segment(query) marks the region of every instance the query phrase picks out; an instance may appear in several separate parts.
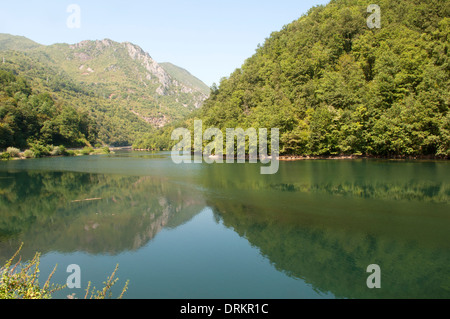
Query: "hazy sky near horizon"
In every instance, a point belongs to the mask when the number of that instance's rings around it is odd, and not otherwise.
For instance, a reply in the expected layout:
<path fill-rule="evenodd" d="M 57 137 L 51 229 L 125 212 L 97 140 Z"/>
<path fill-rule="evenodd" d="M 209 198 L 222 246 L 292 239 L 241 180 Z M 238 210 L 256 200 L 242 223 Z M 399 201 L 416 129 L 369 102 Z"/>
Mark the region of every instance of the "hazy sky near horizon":
<path fill-rule="evenodd" d="M 18 0 L 10 1 L 0 0 L 0 32 L 24 36 L 39 43 L 47 45 L 58 43 L 77 43 L 84 40 L 99 40 L 107 38 L 119 42 L 128 41 L 140 46 L 158 62 L 170 62 L 186 69 L 209 86 L 214 82 L 218 84 L 221 78 L 229 75 L 243 64 L 245 60 L 254 54 L 258 44 L 263 44 L 273 31 L 278 31 L 285 25 L 299 18 L 314 6 L 328 3 L 329 0 L 233 0 L 224 1 L 210 0 L 162 0 L 158 1 L 130 0 L 96 0 L 92 1 L 80 0 Z M 66 10 L 72 3 L 80 7 L 80 28 L 68 28 L 67 21 L 71 13 Z"/>

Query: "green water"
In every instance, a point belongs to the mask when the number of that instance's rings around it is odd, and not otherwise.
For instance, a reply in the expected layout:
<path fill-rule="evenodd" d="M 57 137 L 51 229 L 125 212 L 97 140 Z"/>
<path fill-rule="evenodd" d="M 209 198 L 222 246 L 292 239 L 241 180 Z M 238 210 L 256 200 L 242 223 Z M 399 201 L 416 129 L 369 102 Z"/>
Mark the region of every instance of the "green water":
<path fill-rule="evenodd" d="M 58 299 L 73 293 L 82 298 L 89 280 L 98 288 L 119 263 L 117 291 L 121 289 L 127 279 L 131 280 L 125 298 L 240 298 L 244 299 L 267 298 L 450 298 L 450 163 L 429 161 L 414 162 L 378 160 L 281 162 L 277 175 L 260 175 L 260 164 L 173 164 L 168 154 L 122 152 L 113 155 L 0 162 L 0 263 L 9 259 L 23 241 L 22 259 L 31 259 L 36 251 L 41 252 L 41 276 L 46 279 L 53 267 L 59 264 L 52 282 L 64 284 L 69 275 L 66 271 L 67 265 L 76 264 L 81 268 L 82 289 L 67 289 L 57 294 Z M 368 289 L 366 282 L 368 277 L 367 266 L 377 263 L 381 269 L 381 289 Z"/>

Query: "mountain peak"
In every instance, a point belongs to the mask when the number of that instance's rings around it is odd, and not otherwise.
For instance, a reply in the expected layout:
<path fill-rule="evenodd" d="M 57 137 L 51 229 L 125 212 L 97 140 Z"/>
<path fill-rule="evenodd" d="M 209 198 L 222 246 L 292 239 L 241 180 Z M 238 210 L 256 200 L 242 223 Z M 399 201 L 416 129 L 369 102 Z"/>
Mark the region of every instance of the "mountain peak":
<path fill-rule="evenodd" d="M 123 42 L 122 45 L 128 50 L 130 57 L 134 59 L 135 60 L 141 57 L 146 57 L 150 58 L 152 57 L 139 46 L 130 42 Z"/>
<path fill-rule="evenodd" d="M 68 46 L 72 49 L 94 47 L 97 49 L 101 49 L 109 47 L 117 43 L 109 39 L 104 39 L 102 40 L 85 40 L 75 44 Z"/>

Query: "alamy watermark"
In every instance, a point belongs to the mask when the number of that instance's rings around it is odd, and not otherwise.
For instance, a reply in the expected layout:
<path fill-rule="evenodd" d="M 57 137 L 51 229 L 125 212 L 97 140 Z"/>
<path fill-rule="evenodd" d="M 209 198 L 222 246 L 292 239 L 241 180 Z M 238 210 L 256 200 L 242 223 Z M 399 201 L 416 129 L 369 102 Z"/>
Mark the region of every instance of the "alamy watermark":
<path fill-rule="evenodd" d="M 375 288 L 380 289 L 381 287 L 381 269 L 379 265 L 375 264 L 370 264 L 367 268 L 366 272 L 371 274 L 367 279 L 366 283 L 368 288 L 370 289 L 374 289 Z"/>
<path fill-rule="evenodd" d="M 72 264 L 67 267 L 66 273 L 67 272 L 72 274 L 67 277 L 66 284 L 69 289 L 80 289 L 81 287 L 81 269 L 79 265 L 75 264 Z"/>
<path fill-rule="evenodd" d="M 81 28 L 81 7 L 77 4 L 71 4 L 67 6 L 66 12 L 71 14 L 66 20 L 66 24 L 69 29 L 77 29 Z M 379 30 L 381 27 L 381 9 L 379 5 L 375 4 L 370 4 L 367 8 L 367 13 L 370 13 L 370 15 L 367 19 L 367 27 L 370 29 L 378 28 Z"/>
<path fill-rule="evenodd" d="M 371 13 L 371 14 L 367 19 L 367 25 L 369 29 L 373 29 L 375 28 L 380 29 L 381 27 L 381 9 L 379 5 L 375 4 L 370 4 L 367 9 L 367 13 Z"/>
<path fill-rule="evenodd" d="M 261 167 L 261 174 L 265 175 L 276 174 L 279 168 L 279 129 L 272 128 L 270 134 L 270 155 L 268 147 L 268 129 L 264 128 L 257 130 L 254 128 L 250 128 L 244 131 L 242 128 L 227 128 L 225 136 L 225 152 L 224 149 L 224 134 L 219 128 L 208 128 L 203 133 L 203 124 L 201 120 L 196 120 L 194 123 L 194 136 L 192 141 L 191 131 L 186 128 L 178 128 L 173 131 L 171 137 L 172 140 L 182 140 L 173 147 L 171 156 L 173 161 L 177 164 L 186 163 L 202 163 L 203 161 L 209 164 L 216 163 L 223 163 L 225 158 L 226 163 L 244 163 L 248 160 L 249 163 L 256 164 L 259 160 L 261 164 L 266 164 L 270 163 L 270 166 L 265 166 Z M 203 141 L 210 141 L 207 145 L 203 147 Z M 194 159 L 192 160 L 192 154 L 194 154 Z M 192 143 L 194 147 L 192 151 Z"/>
<path fill-rule="evenodd" d="M 66 11 L 67 13 L 71 13 L 67 19 L 66 24 L 69 29 L 77 29 L 81 28 L 81 9 L 79 5 L 77 4 L 72 4 L 67 7 Z"/>

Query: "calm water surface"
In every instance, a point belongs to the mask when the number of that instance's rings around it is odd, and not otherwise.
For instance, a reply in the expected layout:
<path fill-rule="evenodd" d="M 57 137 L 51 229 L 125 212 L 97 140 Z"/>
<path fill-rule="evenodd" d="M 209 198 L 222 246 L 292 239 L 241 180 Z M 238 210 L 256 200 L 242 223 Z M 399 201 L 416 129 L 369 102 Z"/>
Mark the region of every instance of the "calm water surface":
<path fill-rule="evenodd" d="M 30 260 L 36 251 L 41 252 L 41 275 L 44 280 L 55 266 L 59 265 L 52 282 L 66 284 L 68 264 L 77 264 L 81 267 L 82 289 L 63 290 L 56 297 L 63 298 L 72 293 L 81 298 L 89 280 L 98 288 L 119 263 L 117 291 L 121 290 L 126 280 L 131 280 L 125 298 L 243 298 L 294 299 L 305 298 L 450 298 L 450 164 L 446 162 L 414 162 L 377 160 L 281 162 L 277 175 L 260 175 L 260 164 L 173 164 L 169 154 L 120 152 L 113 155 L 0 162 L 0 263 L 9 259 L 23 241 L 22 257 Z M 381 289 L 368 289 L 366 266 L 377 263 L 381 268 Z"/>

